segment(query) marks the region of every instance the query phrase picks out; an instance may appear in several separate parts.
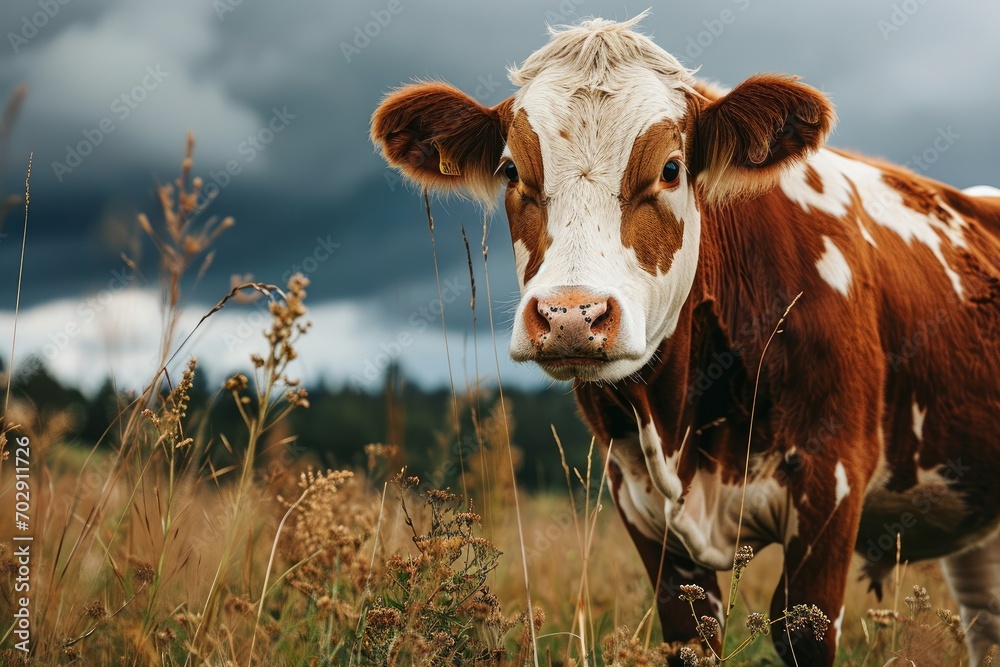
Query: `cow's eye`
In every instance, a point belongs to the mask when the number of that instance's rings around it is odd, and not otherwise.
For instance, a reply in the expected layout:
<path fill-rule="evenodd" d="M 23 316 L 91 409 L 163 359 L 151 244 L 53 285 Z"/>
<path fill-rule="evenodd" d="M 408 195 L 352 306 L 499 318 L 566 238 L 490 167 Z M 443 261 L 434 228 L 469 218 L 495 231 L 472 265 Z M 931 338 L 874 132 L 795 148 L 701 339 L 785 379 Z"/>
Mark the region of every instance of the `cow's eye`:
<path fill-rule="evenodd" d="M 672 184 L 676 182 L 679 177 L 681 170 L 680 164 L 675 160 L 669 160 L 664 166 L 662 172 L 662 178 L 665 183 Z"/>
<path fill-rule="evenodd" d="M 510 183 L 514 183 L 518 182 L 519 178 L 518 172 L 516 167 L 513 162 L 508 161 L 502 169 L 504 177 L 506 177 Z"/>

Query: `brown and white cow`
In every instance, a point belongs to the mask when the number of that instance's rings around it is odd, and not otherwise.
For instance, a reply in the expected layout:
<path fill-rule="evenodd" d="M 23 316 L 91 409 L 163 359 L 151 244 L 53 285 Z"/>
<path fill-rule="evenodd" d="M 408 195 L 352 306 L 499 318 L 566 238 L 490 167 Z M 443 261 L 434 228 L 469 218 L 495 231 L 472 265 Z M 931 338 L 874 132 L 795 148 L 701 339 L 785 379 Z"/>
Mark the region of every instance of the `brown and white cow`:
<path fill-rule="evenodd" d="M 697 635 L 688 608 L 675 595 L 679 583 L 698 583 L 711 594 L 698 613 L 720 613 L 717 572 L 733 567 L 748 441 L 751 449 L 741 544 L 781 543 L 785 550 L 785 575 L 773 598 L 772 614 L 798 603 L 817 604 L 834 622 L 825 640 L 773 632 L 782 657 L 802 665 L 833 664 L 853 549 L 866 557 L 866 574 L 877 589 L 896 561 L 896 534 L 900 534 L 903 560 L 941 558 L 966 622 L 974 661 L 1000 639 L 1000 434 L 1000 191 L 979 190 L 976 197 L 895 166 L 823 146 L 835 116 L 826 96 L 788 76 L 756 75 L 727 92 L 698 81 L 677 60 L 626 24 L 595 20 L 552 32 L 550 42 L 509 73 L 519 92 L 491 109 L 444 83 L 413 84 L 389 94 L 373 117 L 372 137 L 388 161 L 416 184 L 434 191 L 466 193 L 491 206 L 502 189 L 522 293 L 509 349 L 514 360 L 535 362 L 554 378 L 573 381 L 582 413 L 608 454 L 614 500 L 654 583 L 665 640 L 687 640 Z M 764 344 L 790 300 L 803 293 L 764 356 Z M 758 364 L 763 357 L 755 408 L 751 417 Z"/>

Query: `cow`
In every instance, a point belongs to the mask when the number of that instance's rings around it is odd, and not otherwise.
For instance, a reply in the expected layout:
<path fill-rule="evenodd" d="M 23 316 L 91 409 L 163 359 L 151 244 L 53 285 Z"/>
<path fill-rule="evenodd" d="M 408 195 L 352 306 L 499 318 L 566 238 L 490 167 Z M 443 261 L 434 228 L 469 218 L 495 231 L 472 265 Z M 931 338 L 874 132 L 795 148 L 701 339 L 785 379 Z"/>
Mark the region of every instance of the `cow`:
<path fill-rule="evenodd" d="M 420 188 L 436 193 L 465 195 L 491 207 L 501 193 L 509 223 L 521 296 L 511 332 L 510 354 L 514 361 L 535 363 L 554 379 L 572 381 L 581 413 L 603 449 L 614 503 L 649 573 L 666 642 L 693 640 L 699 629 L 676 586 L 695 583 L 707 592 L 696 612 L 723 618 L 717 572 L 732 569 L 737 546 L 783 545 L 785 571 L 772 599 L 771 619 L 798 604 L 816 605 L 833 623 L 824 637 L 772 628 L 777 651 L 788 664 L 832 665 L 840 635 L 853 550 L 865 557 L 863 575 L 877 591 L 898 560 L 940 559 L 966 625 L 968 649 L 976 664 L 1000 638 L 1000 434 L 1000 191 L 983 186 L 967 193 L 895 165 L 824 145 L 836 118 L 828 97 L 790 75 L 758 74 L 728 90 L 702 80 L 635 28 L 639 17 L 622 23 L 595 19 L 551 30 L 549 42 L 508 73 L 517 93 L 489 109 L 444 82 L 416 82 L 389 93 L 372 116 L 371 137 L 387 162 Z"/>

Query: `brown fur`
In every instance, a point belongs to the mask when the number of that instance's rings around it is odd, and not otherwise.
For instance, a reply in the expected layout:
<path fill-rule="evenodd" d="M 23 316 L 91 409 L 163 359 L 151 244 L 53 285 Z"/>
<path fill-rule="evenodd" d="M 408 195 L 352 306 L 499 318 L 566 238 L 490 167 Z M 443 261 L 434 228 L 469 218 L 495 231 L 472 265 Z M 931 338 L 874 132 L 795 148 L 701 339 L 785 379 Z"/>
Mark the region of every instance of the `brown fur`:
<path fill-rule="evenodd" d="M 634 249 L 638 260 L 645 270 L 654 276 L 659 272 L 665 274 L 671 266 L 674 254 L 681 248 L 683 237 L 683 221 L 677 219 L 669 209 L 659 204 L 657 196 L 667 186 L 663 183 L 661 177 L 662 168 L 672 154 L 682 151 L 683 147 L 677 126 L 669 121 L 663 121 L 652 126 L 635 140 L 621 183 L 621 238 L 624 246 Z"/>
<path fill-rule="evenodd" d="M 400 169 L 406 177 L 430 190 L 445 193 L 468 193 L 490 204 L 495 198 L 498 181 L 495 175 L 510 122 L 510 98 L 492 108 L 484 107 L 464 93 L 444 83 L 431 82 L 406 86 L 388 95 L 379 106 L 372 118 L 371 137 L 389 164 Z"/>
<path fill-rule="evenodd" d="M 822 145 L 834 122 L 833 108 L 822 94 L 790 77 L 758 74 L 728 93 L 695 84 L 688 92 L 690 114 L 677 126 L 661 123 L 636 140 L 621 184 L 623 245 L 633 248 L 646 272 L 666 271 L 680 244 L 682 225 L 654 195 L 665 186 L 657 177 L 671 151 L 683 150 L 701 204 L 701 247 L 695 282 L 673 332 L 637 376 L 604 385 L 576 382 L 575 391 L 581 410 L 599 442 L 619 448 L 608 472 L 618 506 L 653 581 L 660 570 L 673 582 L 689 570 L 695 582 L 717 593 L 712 577 L 631 526 L 620 503 L 623 474 L 646 470 L 635 438 L 640 426 L 653 425 L 667 457 L 685 449 L 675 466 L 686 490 L 702 471 L 720 472 L 723 484 L 741 485 L 747 442 L 753 455 L 774 462 L 767 470 L 798 513 L 797 532 L 786 540 L 787 599 L 783 586 L 774 594 L 772 614 L 799 603 L 818 605 L 832 620 L 842 607 L 852 550 L 880 536 L 886 517 L 871 498 L 915 489 L 921 475 L 943 474 L 958 461 L 967 466 L 944 487 L 947 497 L 919 517 L 902 541 L 904 559 L 938 557 L 982 536 L 1000 522 L 1000 487 L 993 478 L 1000 465 L 1000 443 L 995 428 L 1000 398 L 1000 198 L 973 198 L 909 171 L 871 160 L 908 209 L 952 225 L 952 210 L 962 217 L 963 248 L 941 235 L 941 256 L 962 282 L 960 298 L 939 259 L 920 241 L 907 241 L 872 218 L 856 189 L 843 219 L 792 201 L 773 186 L 785 169 Z M 522 180 L 508 188 L 506 202 L 513 240 L 522 240 L 531 254 L 525 282 L 537 271 L 548 243 L 540 149 L 525 116 L 509 119 L 509 105 L 486 109 L 440 83 L 394 93 L 377 113 L 372 132 L 390 161 L 419 183 L 440 187 L 471 187 L 465 179 L 481 177 L 496 166 L 505 136 L 511 142 Z M 656 600 L 666 638 L 684 640 L 693 633 L 689 610 L 677 600 L 674 585 L 661 583 Z M 826 248 L 825 237 L 841 251 L 852 273 L 846 297 L 823 279 L 816 267 Z M 793 647 L 797 664 L 832 665 L 836 649 L 832 633 L 822 642 L 800 636 Z M 764 355 L 767 339 L 795 294 L 802 296 Z M 705 388 L 698 381 L 719 358 L 728 354 L 731 361 Z M 834 494 L 837 466 L 842 466 L 850 492 L 837 500 Z M 882 576 L 895 561 L 894 553 L 868 567 L 872 578 Z M 807 168 L 806 184 L 822 194 L 822 175 Z M 925 413 L 921 438 L 914 431 L 913 402 Z M 459 168 L 459 176 L 441 174 L 441 161 Z M 771 630 L 780 650 L 786 639 L 782 627 Z"/>
<path fill-rule="evenodd" d="M 509 148 L 517 166 L 520 182 L 508 184 L 505 202 L 513 242 L 522 241 L 530 255 L 523 278 L 525 284 L 535 276 L 543 261 L 545 251 L 551 243 L 551 238 L 547 230 L 547 214 L 545 206 L 544 174 L 539 138 L 531 126 L 526 113 L 523 109 L 516 114 L 508 136 Z"/>
<path fill-rule="evenodd" d="M 826 97 L 811 87 L 799 83 L 792 77 L 773 75 L 755 75 L 739 85 L 730 93 L 703 108 L 698 119 L 698 135 L 695 140 L 696 149 L 692 161 L 707 203 L 720 205 L 735 197 L 746 197 L 760 194 L 774 185 L 784 169 L 791 163 L 788 158 L 798 158 L 821 145 L 825 140 L 835 120 L 833 109 Z"/>

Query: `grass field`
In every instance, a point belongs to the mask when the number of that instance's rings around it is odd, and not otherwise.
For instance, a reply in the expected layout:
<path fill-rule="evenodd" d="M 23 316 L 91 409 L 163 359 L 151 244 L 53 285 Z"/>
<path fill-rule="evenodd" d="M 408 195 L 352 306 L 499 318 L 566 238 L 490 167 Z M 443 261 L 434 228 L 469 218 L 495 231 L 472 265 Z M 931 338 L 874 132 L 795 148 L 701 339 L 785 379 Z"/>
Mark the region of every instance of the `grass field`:
<path fill-rule="evenodd" d="M 37 664 L 148 664 L 443 664 L 454 647 L 462 662 L 479 652 L 505 647 L 506 654 L 476 664 L 532 664 L 523 653 L 531 644 L 524 628 L 525 590 L 517 526 L 510 504 L 496 501 L 480 521 L 461 518 L 461 506 L 420 497 L 418 488 L 405 491 L 406 509 L 422 541 L 415 545 L 398 486 L 387 485 L 384 497 L 365 473 L 306 476 L 310 494 L 300 501 L 303 479 L 273 464 L 243 492 L 224 474 L 183 475 L 172 483 L 159 453 L 116 478 L 114 455 L 38 441 L 34 455 L 45 461 L 36 513 L 42 557 L 35 559 Z M 522 516 L 541 664 L 583 664 L 583 645 L 590 665 L 606 664 L 601 647 L 621 628 L 642 647 L 656 648 L 659 628 L 654 616 L 646 616 L 652 602 L 651 587 L 614 509 L 606 499 L 591 513 L 593 542 L 587 550 L 575 524 L 586 520 L 580 494 L 572 505 L 567 493 L 522 497 Z M 894 654 L 919 658 L 918 665 L 961 665 L 963 649 L 933 612 L 882 627 L 867 614 L 869 608 L 894 607 L 904 620 L 910 617 L 904 598 L 915 584 L 926 586 L 933 606 L 955 609 L 935 563 L 907 567 L 898 598 L 891 587 L 882 605 L 858 583 L 850 586 L 840 665 L 884 664 Z M 780 553 L 772 548 L 755 557 L 742 580 L 735 623 L 750 610 L 765 611 L 780 574 Z M 779 664 L 768 638 L 762 638 L 731 664 Z M 7 552 L 0 582 L 4 607 L 10 604 L 14 577 Z M 653 650 L 647 657 L 626 642 L 621 653 L 632 658 L 615 664 L 657 664 Z M 388 659 L 393 642 L 409 647 L 413 654 Z M 5 478 L 2 506 L 12 505 L 11 486 Z M 738 630 L 729 645 L 734 646 L 747 635 Z"/>
<path fill-rule="evenodd" d="M 398 472 L 405 456 L 390 444 L 370 444 L 365 470 L 319 471 L 308 454 L 289 455 L 294 437 L 283 418 L 292 410 L 308 410 L 308 397 L 293 375 L 297 339 L 307 334 L 306 281 L 296 276 L 283 288 L 256 283 L 233 290 L 269 297 L 272 320 L 245 372 L 232 376 L 214 399 L 237 404 L 246 428 L 220 437 L 206 438 L 207 406 L 190 406 L 188 394 L 198 362 L 173 359 L 182 275 L 197 264 L 227 223 L 191 224 L 200 183 L 191 177 L 191 145 L 179 180 L 161 190 L 162 224 L 140 215 L 140 225 L 156 242 L 163 256 L 165 314 L 160 373 L 151 368 L 151 384 L 125 403 L 100 444 L 67 443 L 62 437 L 69 415 L 37 415 L 30 404 L 13 398 L 5 416 L 8 455 L 19 436 L 30 439 L 32 516 L 36 536 L 31 567 L 34 665 L 527 665 L 663 665 L 668 649 L 660 646 L 650 584 L 608 497 L 601 490 L 602 466 L 595 454 L 590 469 L 566 470 L 567 492 L 518 496 L 513 474 L 517 452 L 511 449 L 501 405 L 474 417 L 480 448 L 463 465 L 461 497 Z M 858 583 L 850 585 L 839 665 L 884 665 L 895 656 L 924 665 L 963 665 L 960 623 L 936 609 L 955 609 L 935 563 L 902 567 L 881 604 Z M 781 571 L 781 553 L 770 549 L 756 556 L 742 576 L 727 651 L 749 637 L 743 623 L 749 611 L 765 611 Z M 8 542 L 0 556 L 0 619 L 14 617 L 18 566 Z M 761 636 L 727 665 L 778 664 L 768 638 Z M 15 506 L 14 458 L 0 466 L 0 512 Z M 11 622 L 4 620 L 0 663 L 21 665 Z M 477 402 L 463 398 L 458 407 L 466 412 Z M 913 592 L 914 585 L 926 587 L 929 600 Z M 442 442 L 457 435 L 444 429 Z"/>

